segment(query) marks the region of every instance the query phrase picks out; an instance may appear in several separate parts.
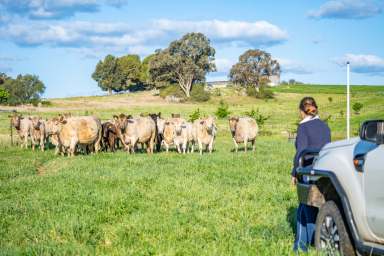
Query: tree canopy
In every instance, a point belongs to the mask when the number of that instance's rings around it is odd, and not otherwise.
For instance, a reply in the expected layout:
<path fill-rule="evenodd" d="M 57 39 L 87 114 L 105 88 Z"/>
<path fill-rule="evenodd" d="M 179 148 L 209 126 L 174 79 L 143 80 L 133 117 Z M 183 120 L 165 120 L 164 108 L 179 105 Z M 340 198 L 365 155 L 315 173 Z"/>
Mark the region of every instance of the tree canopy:
<path fill-rule="evenodd" d="M 239 57 L 239 62 L 232 66 L 229 76 L 231 81 L 236 84 L 244 86 L 254 86 L 255 88 L 259 88 L 262 85 L 266 84 L 269 80 L 270 76 L 280 74 L 280 66 L 277 60 L 272 59 L 271 55 L 264 51 L 256 49 L 257 50 L 248 50 Z"/>
<path fill-rule="evenodd" d="M 103 60 L 99 61 L 92 76 L 92 77 L 98 84 L 98 85 L 103 91 L 108 91 L 110 95 L 113 91 L 117 92 L 127 90 L 132 86 L 140 82 L 141 70 L 141 66 L 140 57 L 137 55 L 128 55 L 120 57 L 119 58 L 111 55 L 107 55 Z"/>
<path fill-rule="evenodd" d="M 38 76 L 29 74 L 23 75 L 18 75 L 15 79 L 5 76 L 2 73 L 0 80 L 0 86 L 2 93 L 2 99 L 3 103 L 7 103 L 13 105 L 13 104 L 30 103 L 35 103 L 39 101 L 41 96 L 45 90 L 45 86 L 43 82 L 39 80 Z"/>
<path fill-rule="evenodd" d="M 189 98 L 193 83 L 205 81 L 205 77 L 208 72 L 216 71 L 216 67 L 214 63 L 215 49 L 210 46 L 210 41 L 203 33 L 188 33 L 179 40 L 171 42 L 168 48 L 157 51 L 149 62 L 149 75 L 150 81 L 156 85 L 156 87 L 161 87 L 171 83 L 177 83 L 188 98 Z"/>

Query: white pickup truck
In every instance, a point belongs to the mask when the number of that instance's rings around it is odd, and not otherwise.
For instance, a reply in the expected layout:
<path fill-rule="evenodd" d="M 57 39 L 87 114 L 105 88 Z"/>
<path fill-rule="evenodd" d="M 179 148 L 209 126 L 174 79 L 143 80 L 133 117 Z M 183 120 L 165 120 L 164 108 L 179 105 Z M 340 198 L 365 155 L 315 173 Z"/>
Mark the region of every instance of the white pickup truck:
<path fill-rule="evenodd" d="M 315 247 L 327 255 L 374 255 L 384 255 L 384 120 L 373 120 L 363 123 L 360 130 L 360 137 L 327 144 L 320 152 L 307 151 L 302 154 L 300 160 L 300 165 L 297 171 L 298 175 L 297 191 L 300 202 L 312 206 L 320 208 L 316 220 Z"/>

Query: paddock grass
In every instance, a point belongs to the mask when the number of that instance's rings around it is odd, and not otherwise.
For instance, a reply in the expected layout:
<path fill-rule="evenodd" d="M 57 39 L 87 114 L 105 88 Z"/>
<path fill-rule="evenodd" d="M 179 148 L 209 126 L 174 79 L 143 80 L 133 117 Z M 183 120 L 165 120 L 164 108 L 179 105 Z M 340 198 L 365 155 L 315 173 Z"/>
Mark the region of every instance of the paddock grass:
<path fill-rule="evenodd" d="M 26 115 L 30 114 L 51 117 L 58 113 L 69 112 L 80 115 L 93 114 L 105 120 L 118 113 L 162 112 L 166 117 L 172 113 L 181 113 L 186 117 L 198 107 L 205 114 L 213 114 L 221 99 L 228 103 L 232 114 L 242 115 L 246 111 L 259 108 L 262 113 L 270 116 L 258 139 L 256 152 L 232 152 L 233 147 L 226 120 L 218 120 L 219 131 L 213 154 L 197 154 L 157 153 L 151 156 L 141 153 L 130 155 L 124 152 L 81 155 L 72 158 L 55 156 L 52 149 L 45 152 L 33 152 L 9 145 L 9 122 L 6 113 L 0 113 L 0 228 L 0 254 L 7 255 L 23 254 L 34 255 L 87 255 L 91 254 L 134 255 L 290 255 L 294 236 L 294 215 L 297 204 L 296 190 L 290 184 L 290 169 L 295 146 L 287 140 L 286 131 L 295 128 L 298 101 L 310 92 L 276 92 L 276 99 L 267 101 L 238 96 L 228 89 L 223 95 L 203 104 L 168 104 L 145 93 L 92 98 L 53 99 L 51 108 L 18 108 Z M 345 99 L 341 93 L 309 93 L 317 99 L 322 116 L 331 115 L 329 120 L 334 140 L 344 137 L 345 122 L 339 111 L 344 109 Z M 356 93 L 351 100 L 363 103 L 364 107 L 360 114 L 352 114 L 352 127 L 356 133 L 360 121 L 372 118 L 384 118 L 384 101 L 380 91 Z M 113 104 L 117 97 L 120 103 Z M 81 108 L 79 102 L 86 102 Z M 332 103 L 327 99 L 332 96 Z"/>

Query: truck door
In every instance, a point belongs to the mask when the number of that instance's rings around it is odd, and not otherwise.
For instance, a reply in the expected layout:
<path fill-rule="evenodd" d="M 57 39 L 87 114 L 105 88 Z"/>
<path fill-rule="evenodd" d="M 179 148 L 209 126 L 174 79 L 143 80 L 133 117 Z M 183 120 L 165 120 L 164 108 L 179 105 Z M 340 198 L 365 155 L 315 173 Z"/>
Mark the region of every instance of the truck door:
<path fill-rule="evenodd" d="M 365 158 L 364 171 L 364 189 L 366 205 L 366 212 L 368 220 L 368 223 L 372 232 L 380 238 L 384 238 L 384 145 L 381 145 L 369 152 L 368 152 Z"/>

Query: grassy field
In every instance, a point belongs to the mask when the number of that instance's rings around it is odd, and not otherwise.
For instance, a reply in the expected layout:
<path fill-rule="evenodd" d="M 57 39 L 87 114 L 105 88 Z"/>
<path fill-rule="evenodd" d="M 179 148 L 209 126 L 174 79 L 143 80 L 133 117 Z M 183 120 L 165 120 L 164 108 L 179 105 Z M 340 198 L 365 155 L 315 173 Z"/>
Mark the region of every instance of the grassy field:
<path fill-rule="evenodd" d="M 28 114 L 50 117 L 58 113 L 69 112 L 76 114 L 94 114 L 105 120 L 118 113 L 138 114 L 144 112 L 161 112 L 166 116 L 172 113 L 180 113 L 186 117 L 198 107 L 205 115 L 214 113 L 220 100 L 227 102 L 232 113 L 240 115 L 253 108 L 270 117 L 262 129 L 263 133 L 257 141 L 257 150 L 253 153 L 232 153 L 233 147 L 226 120 L 218 120 L 219 131 L 215 146 L 215 152 L 210 155 L 179 155 L 175 153 L 158 153 L 151 156 L 141 153 L 130 155 L 124 152 L 81 155 L 71 158 L 54 156 L 53 151 L 33 152 L 10 146 L 8 113 L 0 113 L 0 134 L 2 139 L 0 146 L 0 254 L 69 255 L 105 254 L 122 255 L 290 255 L 294 235 L 294 215 L 297 204 L 295 188 L 291 187 L 289 176 L 294 149 L 293 144 L 287 140 L 287 131 L 293 130 L 298 117 L 297 103 L 305 95 L 313 95 L 318 101 L 321 116 L 329 117 L 329 124 L 332 129 L 333 139 L 343 139 L 345 126 L 344 116 L 340 112 L 345 107 L 345 96 L 338 91 L 343 87 L 328 86 L 303 86 L 299 88 L 276 88 L 276 99 L 265 101 L 237 95 L 230 88 L 203 104 L 188 103 L 171 105 L 147 92 L 103 97 L 52 99 L 52 106 L 45 108 L 19 107 L 18 111 Z M 352 125 L 355 133 L 361 121 L 372 118 L 384 118 L 384 87 L 366 88 L 353 88 L 352 102 L 361 102 L 364 106 L 360 114 L 353 114 Z"/>

